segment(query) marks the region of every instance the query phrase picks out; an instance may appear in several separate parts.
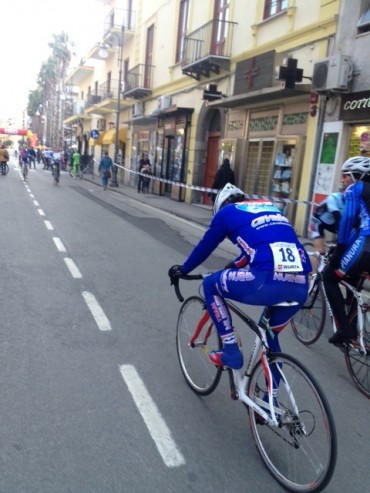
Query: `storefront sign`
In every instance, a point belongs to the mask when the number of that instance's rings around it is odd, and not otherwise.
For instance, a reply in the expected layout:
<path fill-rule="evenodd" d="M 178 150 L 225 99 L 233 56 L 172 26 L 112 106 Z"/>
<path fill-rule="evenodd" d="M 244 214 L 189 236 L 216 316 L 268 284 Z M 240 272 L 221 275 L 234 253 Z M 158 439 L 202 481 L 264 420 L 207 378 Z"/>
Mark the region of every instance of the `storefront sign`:
<path fill-rule="evenodd" d="M 249 131 L 252 132 L 257 132 L 272 131 L 276 129 L 277 121 L 278 123 L 278 117 L 277 115 L 275 116 L 269 116 L 252 119 L 251 119 L 249 127 Z"/>
<path fill-rule="evenodd" d="M 343 95 L 341 105 L 339 118 L 344 121 L 349 121 L 370 120 L 370 91 L 365 91 L 361 92 L 348 94 Z"/>

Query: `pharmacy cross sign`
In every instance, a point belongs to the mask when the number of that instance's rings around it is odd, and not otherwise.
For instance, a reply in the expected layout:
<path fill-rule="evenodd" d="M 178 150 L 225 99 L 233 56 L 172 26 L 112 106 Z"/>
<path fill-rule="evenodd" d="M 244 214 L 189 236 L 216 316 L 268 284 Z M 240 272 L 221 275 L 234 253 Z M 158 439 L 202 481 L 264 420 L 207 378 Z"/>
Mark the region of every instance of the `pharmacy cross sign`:
<path fill-rule="evenodd" d="M 257 76 L 259 73 L 259 68 L 255 66 L 256 60 L 253 56 L 250 60 L 248 69 L 244 72 L 243 78 L 247 81 L 247 88 L 248 90 L 252 89 L 253 85 L 253 78 Z"/>

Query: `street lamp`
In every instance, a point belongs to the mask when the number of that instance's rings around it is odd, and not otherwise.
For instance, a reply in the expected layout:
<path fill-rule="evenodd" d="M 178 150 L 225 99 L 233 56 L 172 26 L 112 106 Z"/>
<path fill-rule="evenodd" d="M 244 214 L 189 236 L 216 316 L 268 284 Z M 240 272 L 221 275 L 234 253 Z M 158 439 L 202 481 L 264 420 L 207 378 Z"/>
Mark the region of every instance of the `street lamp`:
<path fill-rule="evenodd" d="M 124 32 L 125 28 L 122 24 L 120 36 L 117 32 L 111 33 L 111 36 L 115 36 L 117 40 L 117 45 L 119 49 L 118 58 L 119 71 L 118 86 L 117 104 L 116 113 L 115 132 L 114 153 L 114 162 L 112 175 L 111 186 L 119 187 L 117 178 L 118 168 L 117 164 L 120 160 L 119 139 L 119 126 L 120 108 L 122 83 L 123 67 L 123 50 Z M 105 44 L 100 45 L 99 54 L 102 58 L 107 58 L 108 54 L 108 46 Z"/>

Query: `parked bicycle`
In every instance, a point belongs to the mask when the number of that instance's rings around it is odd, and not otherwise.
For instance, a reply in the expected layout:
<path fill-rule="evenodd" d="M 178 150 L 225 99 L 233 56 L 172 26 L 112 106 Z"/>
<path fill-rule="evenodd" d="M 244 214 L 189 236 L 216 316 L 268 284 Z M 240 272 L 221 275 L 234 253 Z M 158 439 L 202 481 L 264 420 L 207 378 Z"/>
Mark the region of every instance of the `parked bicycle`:
<path fill-rule="evenodd" d="M 94 158 L 90 156 L 86 163 L 82 162 L 81 163 L 78 168 L 76 173 L 73 168 L 73 167 L 70 168 L 69 173 L 71 177 L 83 179 L 83 178 L 85 174 L 89 174 L 93 175 L 94 173 Z"/>
<path fill-rule="evenodd" d="M 272 476 L 288 491 L 297 492 L 320 492 L 327 486 L 333 475 L 336 463 L 337 451 L 336 430 L 331 410 L 322 389 L 312 375 L 298 360 L 287 354 L 274 352 L 269 348 L 266 333 L 268 329 L 269 307 L 264 308 L 264 324 L 259 325 L 232 302 L 225 300 L 229 309 L 256 334 L 255 342 L 247 359 L 248 364 L 245 370 L 233 370 L 216 366 L 209 361 L 208 355 L 211 349 L 222 348 L 221 340 L 211 320 L 201 293 L 197 296 L 191 296 L 184 301 L 179 288 L 178 278 L 174 285 L 177 297 L 182 302 L 177 323 L 176 341 L 178 358 L 182 372 L 189 387 L 198 395 L 206 396 L 215 390 L 219 382 L 223 371 L 228 373 L 230 389 L 232 399 L 241 401 L 248 409 L 249 421 L 258 452 Z M 204 275 L 183 275 L 181 279 L 194 280 L 204 279 Z M 282 305 L 287 306 L 290 302 L 286 301 Z"/>
<path fill-rule="evenodd" d="M 363 273 L 356 286 L 351 285 L 346 279 L 342 279 L 340 285 L 351 295 L 347 297 L 347 314 L 351 325 L 357 328 L 357 340 L 353 340 L 350 344 L 344 344 L 340 347 L 344 354 L 347 368 L 355 386 L 370 400 L 370 292 L 364 289 L 370 273 Z M 298 340 L 306 345 L 314 344 L 320 337 L 324 329 L 326 320 L 326 313 L 329 313 L 333 332 L 337 330 L 336 324 L 332 314 L 331 308 L 326 296 L 321 273 L 329 259 L 330 251 L 325 255 L 320 255 L 316 252 L 309 250 L 309 245 L 305 244 L 306 249 L 311 257 L 316 259 L 318 263 L 318 269 L 311 276 L 308 298 L 304 305 L 291 320 L 291 325 L 294 333 Z"/>

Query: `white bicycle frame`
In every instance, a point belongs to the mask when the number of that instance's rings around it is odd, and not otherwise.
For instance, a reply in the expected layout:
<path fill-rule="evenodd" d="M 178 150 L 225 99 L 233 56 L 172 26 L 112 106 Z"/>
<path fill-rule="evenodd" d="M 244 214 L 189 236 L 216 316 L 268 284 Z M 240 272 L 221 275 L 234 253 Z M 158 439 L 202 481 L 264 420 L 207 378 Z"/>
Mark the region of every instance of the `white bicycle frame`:
<path fill-rule="evenodd" d="M 242 370 L 232 370 L 238 398 L 240 400 L 256 412 L 272 427 L 278 427 L 280 424 L 276 416 L 283 414 L 281 410 L 274 407 L 273 388 L 272 382 L 273 378 L 267 359 L 266 350 L 268 346 L 265 330 L 259 327 L 261 337 L 256 336 L 249 361 L 246 369 L 243 374 Z M 266 379 L 268 383 L 268 403 L 258 398 L 258 404 L 251 399 L 246 393 L 251 373 L 260 358 L 262 359 L 262 364 Z M 294 412 L 298 415 L 299 412 L 292 391 L 281 367 L 277 365 L 281 377 L 281 381 L 284 385 L 289 396 Z M 266 412 L 266 406 L 269 412 Z"/>

